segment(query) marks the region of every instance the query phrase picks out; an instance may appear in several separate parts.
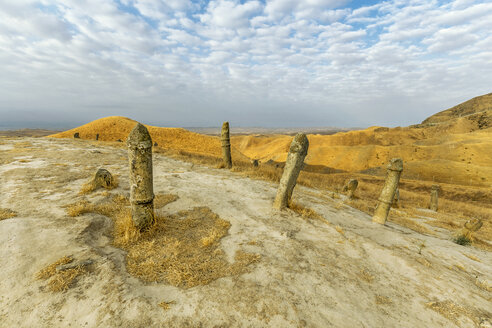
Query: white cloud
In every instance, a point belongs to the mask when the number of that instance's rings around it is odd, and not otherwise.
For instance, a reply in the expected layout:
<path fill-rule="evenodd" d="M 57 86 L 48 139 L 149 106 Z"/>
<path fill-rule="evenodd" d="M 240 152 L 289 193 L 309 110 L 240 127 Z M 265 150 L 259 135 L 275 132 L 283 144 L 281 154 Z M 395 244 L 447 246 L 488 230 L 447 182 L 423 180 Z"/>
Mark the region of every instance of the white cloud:
<path fill-rule="evenodd" d="M 81 117 L 83 112 L 97 117 L 119 114 L 179 125 L 214 124 L 225 116 L 240 120 L 242 124 L 293 125 L 314 122 L 320 125 L 408 124 L 416 122 L 456 101 L 491 91 L 492 77 L 492 11 L 491 4 L 480 1 L 454 1 L 442 4 L 436 1 L 414 0 L 390 0 L 358 9 L 344 8 L 348 1 L 326 0 L 292 1 L 288 0 L 250 1 L 229 0 L 191 1 L 124 0 L 119 3 L 112 1 L 43 0 L 39 1 L 0 1 L 0 115 L 12 111 L 55 113 Z M 310 112 L 310 118 L 296 117 L 300 107 Z M 391 110 L 395 119 L 391 121 L 383 110 Z M 271 121 L 256 122 L 255 117 L 265 117 Z M 446 98 L 447 104 L 438 103 Z"/>
<path fill-rule="evenodd" d="M 249 1 L 242 4 L 231 1 L 222 1 L 224 0 L 217 1 L 213 0 L 209 2 L 206 13 L 200 16 L 203 23 L 220 27 L 235 29 L 247 27 L 249 26 L 249 20 L 251 16 L 261 11 L 262 7 L 261 3 L 257 1 Z"/>

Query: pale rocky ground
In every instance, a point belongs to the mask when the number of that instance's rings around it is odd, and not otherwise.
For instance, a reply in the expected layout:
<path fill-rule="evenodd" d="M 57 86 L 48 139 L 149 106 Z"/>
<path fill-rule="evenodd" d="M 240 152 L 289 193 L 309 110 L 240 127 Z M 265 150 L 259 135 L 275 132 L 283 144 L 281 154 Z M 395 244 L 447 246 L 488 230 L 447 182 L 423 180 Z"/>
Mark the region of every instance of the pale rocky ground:
<path fill-rule="evenodd" d="M 80 188 L 100 166 L 119 176 L 120 186 L 110 193 L 128 193 L 128 171 L 126 149 L 82 140 L 35 138 L 2 138 L 0 142 L 0 207 L 16 211 L 19 216 L 0 221 L 0 327 L 492 327 L 492 294 L 489 289 L 492 279 L 492 254 L 483 250 L 456 245 L 444 235 L 425 236 L 391 223 L 384 226 L 372 223 L 368 215 L 343 204 L 343 199 L 333 199 L 317 190 L 296 187 L 294 194 L 297 202 L 320 213 L 327 220 L 306 220 L 290 210 L 277 213 L 271 206 L 276 190 L 276 184 L 246 178 L 225 170 L 211 169 L 171 159 L 158 154 L 154 156 L 154 192 L 178 194 L 179 199 L 158 211 L 169 213 L 198 206 L 206 206 L 232 224 L 229 233 L 222 240 L 222 247 L 231 259 L 238 248 L 261 255 L 260 262 L 252 264 L 250 272 L 216 280 L 208 285 L 184 289 L 157 283 L 145 283 L 129 275 L 125 268 L 125 252 L 111 245 L 112 220 L 98 214 L 87 214 L 74 218 L 67 216 L 64 206 L 86 197 L 78 195 Z M 94 270 L 78 279 L 73 287 L 65 292 L 54 293 L 43 290 L 45 282 L 35 278 L 36 272 L 67 254 L 79 259 L 92 258 Z M 428 306 L 431 302 L 447 306 L 444 315 Z M 162 301 L 173 302 L 167 311 L 157 305 Z M 89 200 L 104 197 L 96 192 Z"/>

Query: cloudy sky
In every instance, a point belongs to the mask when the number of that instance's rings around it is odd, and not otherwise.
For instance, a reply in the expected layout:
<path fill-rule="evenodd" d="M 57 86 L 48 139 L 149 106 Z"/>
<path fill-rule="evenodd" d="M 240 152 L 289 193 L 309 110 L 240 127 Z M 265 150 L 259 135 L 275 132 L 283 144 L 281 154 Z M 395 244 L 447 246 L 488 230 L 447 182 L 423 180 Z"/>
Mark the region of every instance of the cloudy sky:
<path fill-rule="evenodd" d="M 121 115 L 159 126 L 217 126 L 226 119 L 236 126 L 341 126 L 345 127 L 379 125 L 392 126 L 414 124 L 434 113 L 478 95 L 492 92 L 492 5 L 491 1 L 459 0 L 454 1 L 414 0 L 401 1 L 345 0 L 209 0 L 190 1 L 186 0 L 0 0 L 0 126 L 73 126 L 110 115 Z"/>

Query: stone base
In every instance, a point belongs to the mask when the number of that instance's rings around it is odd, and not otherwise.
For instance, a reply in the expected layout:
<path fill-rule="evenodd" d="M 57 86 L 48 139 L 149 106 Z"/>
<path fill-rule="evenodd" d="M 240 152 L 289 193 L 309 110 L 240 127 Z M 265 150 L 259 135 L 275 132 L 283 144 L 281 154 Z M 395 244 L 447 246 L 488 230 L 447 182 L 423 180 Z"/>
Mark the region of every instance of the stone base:
<path fill-rule="evenodd" d="M 154 209 L 153 202 L 143 204 L 132 204 L 132 220 L 135 227 L 140 230 L 143 230 L 152 226 L 155 222 Z"/>

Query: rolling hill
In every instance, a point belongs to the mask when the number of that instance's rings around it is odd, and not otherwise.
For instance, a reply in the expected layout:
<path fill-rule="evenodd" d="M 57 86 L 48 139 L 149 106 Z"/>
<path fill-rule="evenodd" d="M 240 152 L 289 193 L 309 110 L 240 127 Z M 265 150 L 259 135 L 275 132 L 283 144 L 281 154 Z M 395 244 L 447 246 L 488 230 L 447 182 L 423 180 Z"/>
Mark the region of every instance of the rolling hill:
<path fill-rule="evenodd" d="M 492 93 L 477 97 L 431 116 L 419 124 L 403 127 L 390 128 L 384 127 L 372 127 L 362 130 L 342 132 L 331 135 L 309 134 L 310 147 L 306 162 L 309 166 L 319 168 L 327 167 L 338 171 L 364 173 L 375 175 L 384 175 L 386 163 L 393 157 L 401 157 L 405 163 L 403 178 L 432 181 L 444 183 L 483 186 L 489 187 L 492 183 Z M 233 160 L 259 159 L 260 163 L 285 161 L 292 136 L 282 135 L 239 135 L 231 137 Z M 166 128 L 147 126 L 152 138 L 161 148 L 203 155 L 217 157 L 221 156 L 220 138 L 199 134 L 180 128 Z M 80 138 L 95 140 L 98 133 L 101 141 L 124 141 L 136 122 L 127 118 L 115 116 L 100 119 L 74 129 L 59 133 L 50 137 L 71 138 L 78 131 Z M 233 123 L 230 132 L 235 132 Z"/>
<path fill-rule="evenodd" d="M 487 94 L 431 116 L 420 124 L 396 128 L 372 127 L 362 130 L 343 132 L 332 135 L 309 135 L 310 148 L 306 160 L 307 164 L 325 166 L 344 171 L 367 173 L 379 175 L 384 173 L 384 166 L 392 157 L 400 157 L 406 162 L 403 177 L 407 178 L 469 185 L 490 186 L 492 182 L 492 130 L 491 126 L 492 108 L 492 94 Z M 269 136 L 237 136 L 232 138 L 232 144 L 245 155 L 251 158 L 256 158 L 264 162 L 270 160 L 281 162 L 285 161 L 291 137 L 277 135 Z"/>

